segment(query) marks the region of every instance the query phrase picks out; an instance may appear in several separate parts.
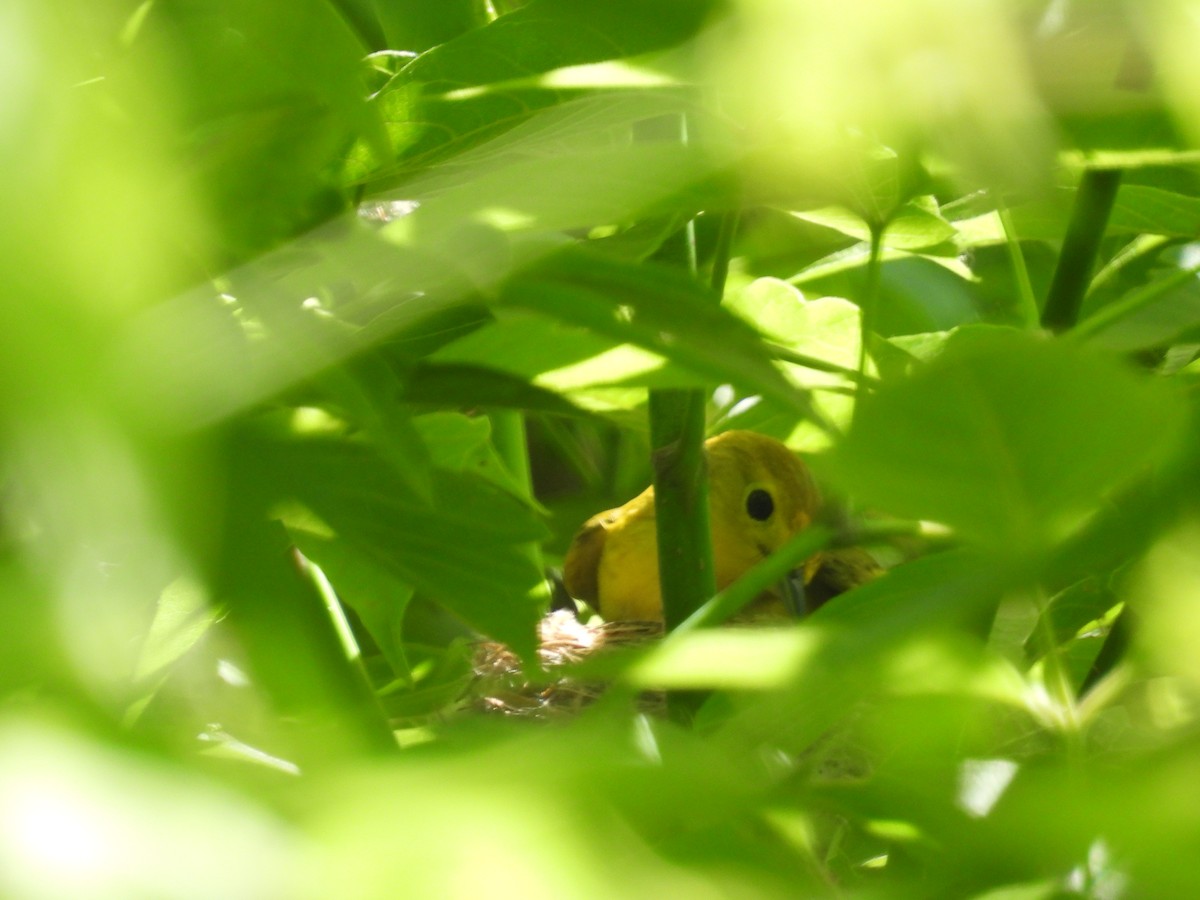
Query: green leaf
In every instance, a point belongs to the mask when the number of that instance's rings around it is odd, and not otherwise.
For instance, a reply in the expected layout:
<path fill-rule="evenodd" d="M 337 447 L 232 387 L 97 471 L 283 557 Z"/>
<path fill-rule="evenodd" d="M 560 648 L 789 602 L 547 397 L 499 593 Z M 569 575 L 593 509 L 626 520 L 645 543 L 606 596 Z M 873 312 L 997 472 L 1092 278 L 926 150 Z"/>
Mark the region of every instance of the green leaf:
<path fill-rule="evenodd" d="M 517 274 L 504 285 L 501 301 L 593 330 L 616 340 L 632 342 L 723 383 L 727 381 L 770 398 L 792 411 L 810 412 L 805 394 L 793 387 L 769 360 L 769 353 L 754 329 L 719 305 L 709 292 L 691 277 L 667 267 L 650 264 L 637 265 L 582 251 L 557 254 Z"/>
<path fill-rule="evenodd" d="M 598 4 L 583 4 L 569 0 L 534 0 L 519 10 L 503 16 L 486 27 L 465 34 L 426 53 L 405 72 L 409 77 L 443 89 L 513 80 L 567 66 L 631 56 L 673 46 L 693 36 L 720 5 L 714 0 L 614 0 Z"/>
<path fill-rule="evenodd" d="M 447 712 L 466 695 L 475 676 L 476 645 L 472 642 L 456 640 L 446 647 L 430 647 L 423 645 L 409 645 L 405 652 L 412 663 L 409 679 L 388 684 L 379 691 L 380 700 L 388 714 L 393 717 L 411 720 Z"/>
<path fill-rule="evenodd" d="M 490 421 L 484 416 L 469 416 L 457 413 L 442 412 L 423 415 L 415 419 L 415 425 L 439 466 L 455 472 L 468 473 L 478 476 L 503 489 L 515 499 L 540 513 L 544 510 L 528 496 L 526 490 L 501 459 L 494 446 Z"/>
<path fill-rule="evenodd" d="M 465 33 L 478 28 L 487 22 L 484 5 L 476 0 L 442 0 L 436 3 L 428 3 L 423 0 L 371 0 L 391 48 L 419 52 L 452 41 Z"/>
<path fill-rule="evenodd" d="M 178 76 L 173 80 L 174 116 L 181 120 L 174 150 L 182 153 L 180 176 L 196 182 L 211 220 L 211 233 L 220 236 L 216 254 L 221 261 L 242 260 L 308 228 L 334 213 L 344 203 L 337 193 L 336 176 L 346 145 L 370 127 L 370 114 L 359 79 L 363 45 L 330 4 L 319 0 L 302 0 L 286 8 L 276 4 L 217 0 L 204 4 L 154 4 L 130 51 L 134 59 L 170 58 L 178 63 Z"/>
<path fill-rule="evenodd" d="M 571 416 L 588 416 L 589 412 L 560 395 L 503 372 L 479 366 L 452 364 L 422 363 L 408 370 L 399 396 L 405 403 L 473 407 L 496 407 Z"/>
<path fill-rule="evenodd" d="M 181 577 L 173 581 L 163 589 L 157 604 L 154 619 L 142 649 L 137 666 L 136 677 L 140 680 L 159 674 L 183 655 L 205 634 L 216 618 L 216 612 L 209 603 L 202 586 L 192 579 Z"/>
<path fill-rule="evenodd" d="M 1183 413 L 1178 396 L 1164 384 L 1139 375 L 1112 360 L 1070 345 L 1018 332 L 970 330 L 954 335 L 938 357 L 909 378 L 894 382 L 861 399 L 853 427 L 831 458 L 831 470 L 843 488 L 861 500 L 903 516 L 941 522 L 995 549 L 1018 555 L 1040 552 L 1075 529 L 1095 509 L 1104 493 L 1129 482 L 1165 456 L 1177 436 Z"/>
<path fill-rule="evenodd" d="M 399 404 L 400 381 L 380 357 L 367 354 L 351 360 L 343 367 L 337 367 L 318 376 L 317 381 L 349 414 L 350 421 L 362 428 L 382 457 L 415 493 L 427 499 L 430 495 L 430 454 L 413 424 L 410 412 Z"/>
<path fill-rule="evenodd" d="M 1002 570 L 976 553 L 959 549 L 898 566 L 880 578 L 833 599 L 795 629 L 796 635 L 788 639 L 765 636 L 758 643 L 758 660 L 748 670 L 748 687 L 773 690 L 741 702 L 723 730 L 742 739 L 747 735 L 799 751 L 806 749 L 861 700 L 886 694 L 934 693 L 974 696 L 1017 706 L 1023 702 L 1024 686 L 1013 668 L 980 650 L 997 601 L 1009 583 Z M 676 671 L 670 638 L 664 645 L 660 672 L 644 668 L 662 678 L 676 672 L 679 679 L 700 686 L 722 677 L 723 667 L 715 661 L 700 669 L 683 653 Z M 740 655 L 750 643 L 731 638 L 730 651 Z M 710 638 L 716 644 L 715 659 L 721 659 L 720 638 Z"/>
<path fill-rule="evenodd" d="M 439 365 L 476 365 L 501 371 L 528 384 L 521 389 L 535 406 L 550 412 L 587 411 L 606 414 L 626 412 L 646 404 L 647 388 L 698 387 L 706 383 L 703 376 L 650 350 L 533 313 L 512 310 L 496 322 L 442 348 L 432 359 Z M 567 409 L 555 410 L 564 403 L 561 394 L 571 405 Z M 509 382 L 516 391 L 519 382 Z"/>
<path fill-rule="evenodd" d="M 240 460 L 239 489 L 246 492 L 232 511 L 224 533 L 215 596 L 229 609 L 224 621 L 234 630 L 249 659 L 252 678 L 274 700 L 277 711 L 297 733 L 298 744 L 291 750 L 305 760 L 392 750 L 396 744 L 361 670 L 348 658 L 329 609 L 297 559 L 290 535 L 277 523 L 266 521 L 255 500 L 265 500 L 270 482 L 261 475 L 262 458 Z"/>
<path fill-rule="evenodd" d="M 410 671 L 403 644 L 402 625 L 406 608 L 413 592 L 411 587 L 344 541 L 320 535 L 289 522 L 289 532 L 304 555 L 318 564 L 329 580 L 341 601 L 353 608 L 395 673 L 403 678 Z"/>
<path fill-rule="evenodd" d="M 552 122 L 560 122 L 552 107 L 577 99 L 578 90 L 604 88 L 611 79 L 601 72 L 558 86 L 550 76 L 555 70 L 619 60 L 672 47 L 696 33 L 716 3 L 711 0 L 695 3 L 655 0 L 656 19 L 648 26 L 644 7 L 626 0 L 610 4 L 580 4 L 562 0 L 542 0 L 432 49 L 407 67 L 379 97 L 395 93 L 421 98 L 411 110 L 407 99 L 385 117 L 389 130 L 404 134 L 401 165 L 380 172 L 378 186 L 493 139 L 549 108 Z M 592 148 L 608 142 L 601 136 L 604 123 L 570 115 L 574 127 L 590 126 L 600 139 Z M 601 99 L 597 108 L 645 103 L 634 95 Z M 642 67 L 642 82 L 653 88 L 673 80 Z M 409 139 L 411 124 L 418 124 L 422 133 L 414 140 Z M 625 123 L 646 116 L 625 117 Z"/>
<path fill-rule="evenodd" d="M 437 240 L 461 228 L 464 222 L 480 223 L 508 232 L 552 232 L 623 223 L 691 207 L 696 209 L 723 204 L 722 187 L 714 180 L 727 162 L 707 151 L 665 142 L 644 142 L 621 147 L 558 149 L 550 156 L 507 157 L 502 154 L 451 174 L 416 180 L 404 186 L 406 198 L 420 202 L 420 209 L 387 228 L 396 242 Z"/>
<path fill-rule="evenodd" d="M 126 722 L 131 722 L 142 715 L 171 673 L 173 667 L 199 643 L 217 620 L 218 612 L 210 603 L 204 587 L 194 578 L 180 576 L 165 587 L 158 598 L 153 619 L 140 650 L 133 676 L 138 690 L 136 698 L 129 705 Z"/>
<path fill-rule="evenodd" d="M 533 651 L 534 626 L 541 612 L 538 593 L 543 577 L 523 551 L 522 545 L 545 538 L 546 530 L 528 504 L 497 484 L 504 476 L 499 461 L 481 460 L 466 440 L 454 439 L 463 451 L 457 463 L 445 452 L 454 432 L 437 424 L 424 430 L 446 434 L 443 446 L 428 438 L 433 459 L 463 466 L 457 470 L 436 465 L 432 472 L 432 503 L 423 502 L 367 447 L 347 441 L 316 439 L 278 443 L 269 452 L 285 488 L 313 510 L 344 541 L 376 565 L 453 612 L 477 630 L 505 642 L 524 655 Z"/>
<path fill-rule="evenodd" d="M 888 222 L 883 235 L 883 246 L 900 250 L 917 250 L 933 247 L 952 239 L 957 232 L 954 226 L 935 211 L 931 211 L 913 200 L 902 206 Z M 791 213 L 797 218 L 833 229 L 862 241 L 870 241 L 870 228 L 862 218 L 850 210 L 839 207 L 827 207 L 820 209 L 801 211 Z"/>
<path fill-rule="evenodd" d="M 1200 231 L 1200 198 L 1151 186 L 1136 184 L 1123 184 L 1119 189 L 1106 229 L 1108 235 L 1152 234 L 1191 239 Z M 1012 207 L 1011 212 L 1017 239 L 1059 242 L 1065 231 L 1074 189 L 1062 189 L 1052 196 Z M 1007 236 L 997 212 L 989 211 L 953 223 L 960 235 L 959 243 L 963 248 L 1005 243 Z"/>
<path fill-rule="evenodd" d="M 861 312 L 858 306 L 841 297 L 824 297 L 808 300 L 793 286 L 775 278 L 761 278 L 730 296 L 724 305 L 788 350 L 851 372 L 857 372 L 861 325 Z M 813 405 L 827 420 L 840 427 L 848 425 L 853 410 L 852 381 L 847 375 L 784 362 L 784 366 L 793 382 L 813 391 Z M 788 444 L 797 450 L 814 451 L 828 447 L 829 437 L 807 420 L 791 426 L 785 437 Z M 728 422 L 735 427 L 750 427 L 750 420 L 735 416 Z M 755 418 L 767 411 L 749 414 Z"/>
<path fill-rule="evenodd" d="M 1045 620 L 1037 625 L 1023 645 L 1027 659 L 1032 662 L 1077 637 L 1079 630 L 1086 625 L 1102 620 L 1120 600 L 1111 589 L 1093 578 L 1075 583 L 1049 600 L 1042 615 Z"/>
<path fill-rule="evenodd" d="M 1118 352 L 1127 352 L 1163 346 L 1179 342 L 1194 342 L 1200 335 L 1200 280 L 1192 269 L 1170 269 L 1155 272 L 1150 282 L 1101 307 L 1077 326 L 1073 335 L 1092 346 Z"/>

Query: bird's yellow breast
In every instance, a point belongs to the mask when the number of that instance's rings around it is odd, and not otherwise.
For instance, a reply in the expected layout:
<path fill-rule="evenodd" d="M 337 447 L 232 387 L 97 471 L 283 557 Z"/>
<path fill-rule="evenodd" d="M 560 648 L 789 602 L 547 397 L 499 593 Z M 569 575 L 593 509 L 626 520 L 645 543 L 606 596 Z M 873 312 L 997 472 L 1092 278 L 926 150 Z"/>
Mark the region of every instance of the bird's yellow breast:
<path fill-rule="evenodd" d="M 705 442 L 715 578 L 718 590 L 727 586 L 813 521 L 820 498 L 805 465 L 781 443 L 771 438 L 751 432 L 729 431 Z M 652 486 L 623 506 L 592 517 L 577 534 L 565 559 L 564 584 L 572 595 L 595 604 L 607 620 L 662 620 L 662 605 L 658 566 L 654 495 Z"/>

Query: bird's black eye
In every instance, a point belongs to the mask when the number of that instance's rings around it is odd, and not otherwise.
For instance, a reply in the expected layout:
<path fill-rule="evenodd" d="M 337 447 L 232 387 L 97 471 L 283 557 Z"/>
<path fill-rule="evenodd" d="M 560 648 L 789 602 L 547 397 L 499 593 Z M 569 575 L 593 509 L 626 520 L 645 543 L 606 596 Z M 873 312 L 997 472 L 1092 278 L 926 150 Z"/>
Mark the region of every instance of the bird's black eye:
<path fill-rule="evenodd" d="M 759 521 L 767 521 L 773 513 L 775 506 L 772 496 L 767 490 L 760 488 L 755 488 L 748 493 L 745 500 L 746 511 L 752 519 Z"/>

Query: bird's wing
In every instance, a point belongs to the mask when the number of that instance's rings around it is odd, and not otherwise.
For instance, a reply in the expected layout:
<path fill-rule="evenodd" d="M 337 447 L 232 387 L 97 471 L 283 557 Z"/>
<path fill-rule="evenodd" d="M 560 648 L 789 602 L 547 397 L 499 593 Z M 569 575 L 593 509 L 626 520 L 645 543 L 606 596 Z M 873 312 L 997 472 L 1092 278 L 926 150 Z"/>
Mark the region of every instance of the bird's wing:
<path fill-rule="evenodd" d="M 810 612 L 836 596 L 868 582 L 882 574 L 884 570 L 867 551 L 856 546 L 826 551 L 822 554 L 820 564 L 805 589 L 805 599 Z"/>
<path fill-rule="evenodd" d="M 595 516 L 588 520 L 574 537 L 565 557 L 563 569 L 563 584 L 571 596 L 595 604 L 599 598 L 598 571 L 607 536 L 606 520 L 613 514 L 609 511 Z"/>

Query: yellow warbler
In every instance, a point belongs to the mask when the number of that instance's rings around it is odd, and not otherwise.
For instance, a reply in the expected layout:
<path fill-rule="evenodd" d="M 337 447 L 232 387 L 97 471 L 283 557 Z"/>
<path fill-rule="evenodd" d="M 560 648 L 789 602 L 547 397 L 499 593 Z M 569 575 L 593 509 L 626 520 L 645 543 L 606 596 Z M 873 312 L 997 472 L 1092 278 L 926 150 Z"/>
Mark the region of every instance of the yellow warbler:
<path fill-rule="evenodd" d="M 749 431 L 729 431 L 708 440 L 705 446 L 709 488 L 710 515 L 717 589 L 724 588 L 812 522 L 821 500 L 810 474 L 800 459 L 777 440 Z M 662 604 L 658 570 L 654 491 L 652 486 L 621 507 L 598 514 L 587 521 L 575 537 L 564 561 L 564 585 L 573 596 L 593 603 L 606 620 L 662 620 Z M 815 558 L 805 565 L 806 574 L 811 574 L 817 564 Z"/>

